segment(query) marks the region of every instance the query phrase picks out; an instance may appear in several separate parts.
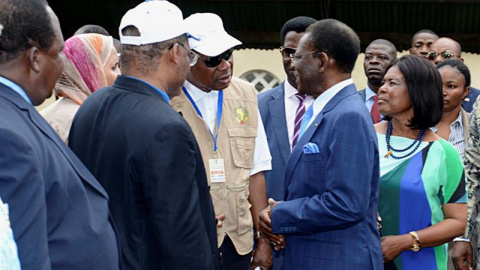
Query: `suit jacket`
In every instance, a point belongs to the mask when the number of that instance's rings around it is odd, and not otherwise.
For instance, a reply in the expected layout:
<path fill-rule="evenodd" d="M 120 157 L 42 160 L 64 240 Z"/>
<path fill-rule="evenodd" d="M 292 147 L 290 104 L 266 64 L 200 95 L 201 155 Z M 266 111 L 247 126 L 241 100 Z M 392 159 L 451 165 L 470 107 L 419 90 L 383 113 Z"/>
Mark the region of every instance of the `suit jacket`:
<path fill-rule="evenodd" d="M 285 109 L 285 91 L 283 83 L 272 89 L 258 95 L 258 105 L 260 113 L 265 130 L 270 151 L 272 158 L 272 170 L 264 172 L 266 181 L 266 186 L 267 198 L 272 198 L 278 201 L 282 200 L 284 195 L 284 181 L 286 163 L 290 154 L 290 145 L 286 120 Z M 282 269 L 284 257 L 284 250 L 275 251 L 272 247 L 273 262 L 273 266 L 272 270 L 278 270 Z"/>
<path fill-rule="evenodd" d="M 139 80 L 124 76 L 119 76 L 113 86 L 98 90 L 84 102 L 75 116 L 69 138 L 69 145 L 105 188 L 110 195 L 110 207 L 118 228 L 125 269 L 213 269 L 218 266 L 217 244 L 214 212 L 201 155 L 191 129 L 183 118 L 176 112 L 154 88 Z"/>
<path fill-rule="evenodd" d="M 287 163 L 285 179 L 285 201 L 275 206 L 271 214 L 273 233 L 286 235 L 287 243 L 285 253 L 284 269 L 383 269 L 380 238 L 376 223 L 379 194 L 379 164 L 377 140 L 370 116 L 363 103 L 358 97 L 355 87 L 351 84 L 343 89 L 331 99 L 305 132 L 294 149 Z M 303 149 L 308 142 L 318 145 L 319 153 L 306 154 Z"/>
<path fill-rule="evenodd" d="M 470 92 L 466 99 L 462 102 L 462 106 L 465 111 L 469 113 L 472 111 L 473 107 L 474 104 L 476 100 L 480 93 L 480 90 L 476 88 L 472 87 L 470 87 Z"/>
<path fill-rule="evenodd" d="M 22 270 L 53 270 L 119 269 L 119 251 L 114 230 L 109 219 L 108 198 L 105 191 L 91 174 L 64 143 L 31 104 L 27 103 L 22 97 L 0 82 L 0 198 L 9 205 L 11 226 L 18 246 L 19 257 Z"/>
<path fill-rule="evenodd" d="M 276 200 L 282 200 L 284 195 L 284 179 L 286 163 L 290 154 L 290 147 L 285 112 L 285 98 L 284 82 L 277 87 L 258 95 L 258 105 L 262 120 L 265 130 L 272 159 L 272 170 L 264 172 L 267 186 L 267 198 L 273 198 Z"/>
<path fill-rule="evenodd" d="M 357 92 L 360 96 L 363 103 L 367 102 L 366 101 L 366 88 L 361 90 L 360 90 Z"/>

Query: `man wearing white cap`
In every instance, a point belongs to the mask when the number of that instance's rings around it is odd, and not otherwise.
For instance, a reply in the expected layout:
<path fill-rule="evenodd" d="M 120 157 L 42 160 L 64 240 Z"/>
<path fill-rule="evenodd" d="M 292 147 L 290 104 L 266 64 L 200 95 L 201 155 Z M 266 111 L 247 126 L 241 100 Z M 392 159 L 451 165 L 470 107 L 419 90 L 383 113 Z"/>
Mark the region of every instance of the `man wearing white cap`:
<path fill-rule="evenodd" d="M 269 241 L 260 233 L 256 233 L 257 248 L 252 257 L 254 242 L 253 227 L 257 228 L 259 210 L 266 206 L 266 189 L 263 171 L 271 169 L 271 158 L 264 129 L 259 117 L 255 87 L 250 84 L 232 76 L 233 61 L 232 56 L 233 48 L 242 43 L 225 32 L 220 16 L 209 13 L 193 14 L 185 20 L 191 33 L 200 39 L 189 39 L 190 46 L 199 56 L 199 61 L 193 66 L 185 84 L 182 93 L 171 102 L 173 108 L 180 112 L 191 126 L 200 147 L 208 178 L 216 215 L 225 217 L 222 226 L 217 228 L 218 243 L 221 268 L 227 270 L 244 270 L 257 268 L 269 269 L 271 265 L 271 253 Z"/>
<path fill-rule="evenodd" d="M 174 5 L 166 1 L 149 1 L 141 4 L 127 12 L 122 19 L 120 27 L 120 37 L 123 51 L 121 63 L 123 75 L 118 77 L 113 86 L 98 90 L 85 101 L 75 117 L 70 134 L 69 144 L 79 157 L 97 178 L 110 195 L 110 208 L 118 229 L 119 238 L 122 249 L 123 269 L 147 270 L 154 269 L 177 269 L 193 270 L 218 269 L 218 255 L 214 213 L 202 159 L 192 131 L 185 120 L 168 105 L 171 98 L 179 94 L 192 65 L 197 61 L 198 56 L 189 49 L 188 36 L 181 11 Z"/>

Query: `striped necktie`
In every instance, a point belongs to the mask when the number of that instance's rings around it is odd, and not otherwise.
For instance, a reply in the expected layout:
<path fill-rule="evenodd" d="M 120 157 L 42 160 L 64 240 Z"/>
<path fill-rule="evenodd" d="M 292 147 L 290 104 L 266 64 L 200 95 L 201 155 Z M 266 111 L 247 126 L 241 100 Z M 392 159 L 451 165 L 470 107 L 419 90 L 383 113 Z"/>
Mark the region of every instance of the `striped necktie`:
<path fill-rule="evenodd" d="M 306 95 L 297 93 L 298 94 L 295 94 L 299 101 L 299 104 L 297 108 L 295 117 L 294 130 L 292 144 L 292 149 L 294 148 L 298 140 L 301 124 L 303 116 L 305 112 L 305 106 L 304 102 L 306 97 Z"/>

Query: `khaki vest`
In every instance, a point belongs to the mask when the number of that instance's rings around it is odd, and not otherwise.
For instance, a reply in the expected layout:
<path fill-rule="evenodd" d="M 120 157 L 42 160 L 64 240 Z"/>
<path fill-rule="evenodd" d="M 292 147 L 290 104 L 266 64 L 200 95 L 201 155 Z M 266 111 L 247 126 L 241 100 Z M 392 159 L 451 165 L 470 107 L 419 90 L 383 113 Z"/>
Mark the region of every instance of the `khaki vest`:
<path fill-rule="evenodd" d="M 217 228 L 218 246 L 222 244 L 225 234 L 229 235 L 238 253 L 243 256 L 253 250 L 253 223 L 250 211 L 251 206 L 248 200 L 249 194 L 249 177 L 253 164 L 255 141 L 257 135 L 258 111 L 256 91 L 253 85 L 234 77 L 228 88 L 224 89 L 223 112 L 217 141 L 218 149 L 216 157 L 214 153 L 214 143 L 206 123 L 197 114 L 193 106 L 183 92 L 171 100 L 172 107 L 177 111 L 181 112 L 191 127 L 201 150 L 216 215 L 225 214 L 222 228 Z M 209 160 L 216 158 L 224 158 L 226 183 L 211 183 L 210 179 Z"/>

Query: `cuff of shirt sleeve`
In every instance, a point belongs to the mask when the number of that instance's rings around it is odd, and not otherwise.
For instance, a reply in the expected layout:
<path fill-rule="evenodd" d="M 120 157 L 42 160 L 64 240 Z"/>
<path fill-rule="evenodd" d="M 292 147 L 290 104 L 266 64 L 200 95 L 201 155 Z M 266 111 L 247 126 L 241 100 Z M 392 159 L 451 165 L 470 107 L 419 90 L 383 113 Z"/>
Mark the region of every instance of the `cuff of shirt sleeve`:
<path fill-rule="evenodd" d="M 268 159 L 270 160 L 259 162 L 258 164 L 254 164 L 254 166 L 251 170 L 250 172 L 250 176 L 251 176 L 259 172 L 266 171 L 268 171 L 272 169 L 271 163 L 271 159 Z"/>

